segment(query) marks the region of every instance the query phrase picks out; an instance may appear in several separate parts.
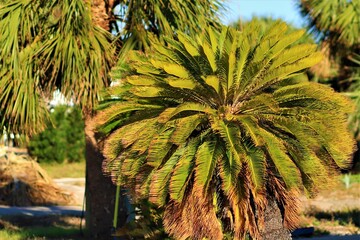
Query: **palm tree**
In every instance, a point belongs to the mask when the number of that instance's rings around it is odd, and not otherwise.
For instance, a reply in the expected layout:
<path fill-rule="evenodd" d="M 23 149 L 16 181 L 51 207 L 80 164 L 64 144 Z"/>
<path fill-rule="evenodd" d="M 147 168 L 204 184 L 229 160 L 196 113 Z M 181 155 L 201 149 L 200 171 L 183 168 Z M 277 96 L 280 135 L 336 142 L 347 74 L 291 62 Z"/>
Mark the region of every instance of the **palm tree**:
<path fill-rule="evenodd" d="M 338 71 L 338 75 L 329 80 L 334 88 L 338 91 L 347 91 L 350 85 L 347 79 L 352 77 L 353 73 L 350 67 L 354 64 L 351 60 L 353 57 L 353 53 L 358 54 L 360 53 L 360 14 L 357 12 L 360 7 L 360 1 L 354 1 L 341 0 L 327 1 L 319 0 L 313 1 L 305 0 L 301 0 L 298 5 L 302 14 L 307 20 L 309 30 L 315 35 L 317 39 L 321 41 L 321 46 L 325 52 L 328 52 L 328 57 L 331 63 Z M 328 61 L 327 59 L 323 61 Z"/>
<path fill-rule="evenodd" d="M 317 37 L 321 42 L 321 47 L 327 56 L 322 62 L 313 69 L 316 77 L 326 84 L 330 84 L 336 91 L 343 92 L 347 95 L 352 97 L 356 105 L 355 112 L 349 116 L 349 123 L 355 137 L 359 140 L 358 134 L 360 130 L 359 126 L 360 106 L 359 93 L 360 89 L 358 83 L 360 75 L 359 69 L 360 39 L 360 15 L 358 11 L 360 8 L 360 1 L 354 1 L 338 0 L 328 1 L 318 0 L 314 1 L 304 0 L 299 1 L 299 8 L 304 17 L 308 20 L 308 27 Z M 354 157 L 354 165 L 360 163 L 359 152 Z M 357 145 L 360 146 L 360 141 Z"/>
<path fill-rule="evenodd" d="M 134 201 L 146 199 L 164 209 L 163 222 L 166 231 L 177 239 L 223 239 L 226 235 L 232 239 L 244 239 L 247 233 L 254 239 L 290 239 L 290 233 L 282 228 L 292 229 L 297 223 L 298 192 L 313 193 L 327 183 L 340 168 L 346 168 L 354 148 L 354 142 L 346 127 L 346 114 L 352 110 L 351 103 L 347 98 L 334 92 L 331 88 L 315 83 L 294 81 L 292 77 L 321 60 L 321 53 L 315 52 L 316 46 L 309 44 L 293 45 L 303 34 L 304 30 L 286 34 L 287 26 L 283 23 L 278 23 L 263 33 L 256 24 L 247 25 L 241 32 L 224 26 L 220 32 L 210 27 L 193 39 L 182 33 L 177 34 L 178 40 L 164 38 L 166 46 L 154 39 L 149 54 L 133 52 L 127 57 L 128 71 L 114 70 L 114 77 L 119 79 L 118 84 L 109 88 L 106 97 L 95 119 L 98 125 L 98 130 L 104 137 L 105 170 L 117 184 L 123 184 L 131 190 Z"/>
<path fill-rule="evenodd" d="M 87 176 L 86 190 L 87 200 L 87 212 L 90 213 L 87 223 L 92 237 L 99 239 L 103 238 L 107 239 L 110 231 L 115 189 L 110 180 L 104 177 L 101 171 L 102 155 L 99 150 L 91 125 L 92 112 L 100 97 L 100 91 L 110 83 L 109 70 L 119 56 L 120 49 L 122 56 L 126 56 L 126 51 L 136 47 L 145 49 L 147 37 L 150 33 L 154 33 L 158 36 L 165 34 L 172 34 L 176 31 L 191 31 L 207 21 L 216 22 L 215 11 L 221 6 L 218 0 L 179 1 L 173 0 L 164 1 L 160 0 L 136 1 L 102 1 L 66 0 L 62 1 L 28 0 L 6 0 L 0 2 L 0 43 L 2 47 L 0 54 L 0 63 L 2 68 L 0 82 L 1 89 L 0 100 L 1 128 L 6 125 L 8 131 L 23 133 L 30 135 L 41 130 L 48 118 L 47 101 L 55 90 L 59 90 L 67 99 L 71 99 L 82 107 L 85 119 Z M 120 22 L 128 27 L 116 31 L 116 27 Z M 117 15 L 113 13 L 116 6 L 123 10 Z M 116 41 L 109 31 L 117 35 Z M 151 28 L 150 22 L 154 23 Z M 159 16 L 161 12 L 165 13 Z"/>
<path fill-rule="evenodd" d="M 301 12 L 308 22 L 308 28 L 320 38 L 329 41 L 335 50 L 337 45 L 340 43 L 349 46 L 355 44 L 359 44 L 360 40 L 360 17 L 358 11 L 360 7 L 359 1 L 337 0 L 330 1 L 322 0 L 311 1 L 309 0 L 300 0 L 298 5 Z"/>

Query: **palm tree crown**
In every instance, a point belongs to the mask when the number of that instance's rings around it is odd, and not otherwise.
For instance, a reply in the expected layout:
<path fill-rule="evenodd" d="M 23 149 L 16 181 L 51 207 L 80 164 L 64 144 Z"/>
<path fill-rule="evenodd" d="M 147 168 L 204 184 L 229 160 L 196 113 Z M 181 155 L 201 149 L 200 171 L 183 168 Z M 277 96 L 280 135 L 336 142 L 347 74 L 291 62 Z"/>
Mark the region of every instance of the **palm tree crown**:
<path fill-rule="evenodd" d="M 144 198 L 165 209 L 163 218 L 165 229 L 176 238 L 183 239 L 190 237 L 194 239 L 222 239 L 224 232 L 230 233 L 234 239 L 242 239 L 247 233 L 258 239 L 264 223 L 264 211 L 269 200 L 275 200 L 284 211 L 284 221 L 287 227 L 292 228 L 296 221 L 296 193 L 300 191 L 312 192 L 326 181 L 339 168 L 346 168 L 355 144 L 347 130 L 345 114 L 352 110 L 349 100 L 325 86 L 308 82 L 297 82 L 291 79 L 302 70 L 315 64 L 321 59 L 321 54 L 315 51 L 316 46 L 309 44 L 293 45 L 302 36 L 303 30 L 286 34 L 287 25 L 279 22 L 262 34 L 256 24 L 247 25 L 241 32 L 225 27 L 220 31 L 209 28 L 196 38 L 192 39 L 181 33 L 177 34 L 178 41 L 166 37 L 166 47 L 153 40 L 152 51 L 145 55 L 134 51 L 128 58 L 128 72 L 114 71 L 114 77 L 121 79 L 116 86 L 111 87 L 96 119 L 100 131 L 106 136 L 104 152 L 107 159 L 104 163 L 104 168 L 117 184 L 125 184 L 132 189 L 134 200 Z"/>
<path fill-rule="evenodd" d="M 121 56 L 125 56 L 130 49 L 144 50 L 149 46 L 148 34 L 163 35 L 171 35 L 177 30 L 190 32 L 200 29 L 200 26 L 208 22 L 216 22 L 218 18 L 215 12 L 223 7 L 220 0 L 185 1 L 181 0 L 114 1 L 54 0 L 7 0 L 0 3 L 0 43 L 2 47 L 0 54 L 0 62 L 3 70 L 0 74 L 0 85 L 2 91 L 0 95 L 0 127 L 7 125 L 11 131 L 32 134 L 45 126 L 45 121 L 48 117 L 45 100 L 57 89 L 68 99 L 71 99 L 89 113 L 100 98 L 100 91 L 110 83 L 109 71 L 115 60 L 122 61 Z M 105 8 L 106 3 L 111 8 L 119 7 L 122 11 L 110 19 L 106 19 Z M 109 28 L 110 22 L 114 26 L 123 25 L 122 29 L 110 29 L 119 37 L 115 38 L 112 34 L 99 26 Z"/>
<path fill-rule="evenodd" d="M 346 0 L 334 0 L 330 1 L 318 0 L 300 0 L 299 5 L 300 10 L 303 16 L 307 18 L 310 30 L 312 31 L 322 38 L 329 40 L 334 47 L 340 43 L 346 46 L 349 46 L 360 43 L 360 14 L 357 12 L 360 7 L 360 2 L 357 0 L 352 1 Z"/>
<path fill-rule="evenodd" d="M 55 89 L 59 89 L 67 98 L 71 98 L 85 108 L 91 109 L 100 97 L 100 92 L 108 83 L 108 74 L 113 58 L 114 49 L 111 44 L 112 38 L 109 33 L 93 24 L 88 3 L 81 0 L 49 1 L 19 0 L 17 1 L 9 1 L 0 7 L 0 43 L 2 47 L 0 54 L 0 59 L 2 67 L 0 83 L 2 90 L 0 97 L 0 106 L 3 111 L 1 125 L 7 123 L 13 131 L 31 134 L 44 127 L 47 116 L 47 107 L 43 99 L 49 98 Z"/>

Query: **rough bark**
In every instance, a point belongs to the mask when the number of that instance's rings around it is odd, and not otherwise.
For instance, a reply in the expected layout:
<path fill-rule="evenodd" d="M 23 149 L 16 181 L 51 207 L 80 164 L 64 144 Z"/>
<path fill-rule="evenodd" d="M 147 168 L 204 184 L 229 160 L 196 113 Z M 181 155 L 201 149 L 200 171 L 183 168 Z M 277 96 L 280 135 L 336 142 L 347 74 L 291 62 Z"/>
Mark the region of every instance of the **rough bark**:
<path fill-rule="evenodd" d="M 116 188 L 112 183 L 110 178 L 103 175 L 102 168 L 103 156 L 96 141 L 92 127 L 90 113 L 85 119 L 86 151 L 85 155 L 86 157 L 86 222 L 88 237 L 90 239 L 111 239 L 112 224 L 114 212 L 115 196 Z M 110 30 L 110 20 L 113 6 L 116 2 L 113 0 L 84 0 L 90 2 L 91 6 L 92 20 L 97 25 L 108 31 Z M 118 226 L 122 226 L 125 222 L 127 215 L 122 198 L 120 200 Z"/>
<path fill-rule="evenodd" d="M 284 227 L 283 222 L 282 215 L 280 210 L 275 200 L 269 200 L 267 206 L 265 210 L 265 216 L 264 223 L 265 225 L 264 230 L 261 234 L 263 240 L 287 240 L 292 239 L 290 231 Z"/>
<path fill-rule="evenodd" d="M 94 137 L 89 118 L 85 122 L 86 126 L 85 130 L 86 138 L 86 218 L 87 234 L 89 239 L 111 239 L 112 222 L 114 214 L 115 195 L 116 189 L 115 185 L 113 185 L 110 178 L 103 175 L 102 168 L 102 162 L 104 158 L 99 149 Z M 124 201 L 120 200 L 118 226 L 122 226 L 126 220 L 126 209 L 124 206 Z"/>
<path fill-rule="evenodd" d="M 93 22 L 97 25 L 108 31 L 110 31 L 110 24 L 113 19 L 113 17 L 112 10 L 115 5 L 118 4 L 119 0 L 91 0 L 91 10 Z"/>

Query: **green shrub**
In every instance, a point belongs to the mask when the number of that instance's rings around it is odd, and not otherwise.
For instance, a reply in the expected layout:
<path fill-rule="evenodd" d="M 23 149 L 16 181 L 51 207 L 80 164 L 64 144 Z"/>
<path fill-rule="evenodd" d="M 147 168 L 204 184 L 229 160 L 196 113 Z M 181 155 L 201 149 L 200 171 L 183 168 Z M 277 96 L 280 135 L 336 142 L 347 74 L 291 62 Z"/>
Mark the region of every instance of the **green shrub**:
<path fill-rule="evenodd" d="M 84 133 L 84 123 L 81 116 L 80 108 L 63 105 L 59 105 L 52 109 L 51 116 L 51 122 L 48 123 L 46 130 L 36 135 L 30 140 L 28 148 L 31 156 L 36 157 L 39 162 L 54 162 L 61 163 L 66 160 L 69 162 L 78 162 L 84 159 L 85 140 Z"/>

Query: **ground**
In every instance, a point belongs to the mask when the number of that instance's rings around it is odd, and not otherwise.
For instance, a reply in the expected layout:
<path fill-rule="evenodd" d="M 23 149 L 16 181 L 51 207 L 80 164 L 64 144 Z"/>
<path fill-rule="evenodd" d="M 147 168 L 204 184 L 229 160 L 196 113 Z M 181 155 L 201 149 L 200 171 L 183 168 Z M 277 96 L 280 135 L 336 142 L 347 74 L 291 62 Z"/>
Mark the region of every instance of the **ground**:
<path fill-rule="evenodd" d="M 80 226 L 81 218 L 75 217 L 64 216 L 30 217 L 22 216 L 24 217 L 2 217 L 0 221 L 0 239 L 3 240 L 45 240 L 45 239 L 58 240 L 67 239 L 65 240 L 75 239 L 77 240 L 86 239 L 82 236 L 84 235 L 82 229 Z M 1 228 L 5 228 L 6 230 L 1 230 Z"/>
<path fill-rule="evenodd" d="M 314 199 L 301 198 L 302 202 L 302 206 L 301 227 L 315 227 L 315 236 L 334 235 L 349 235 L 360 234 L 360 175 L 356 175 L 352 176 L 347 189 L 345 182 L 346 178 L 342 177 L 331 189 L 323 190 Z M 53 216 L 43 217 L 15 217 L 1 217 L 0 224 L 0 239 L 22 240 L 25 239 L 38 240 L 49 239 L 53 240 L 68 239 L 83 239 L 80 226 L 81 218 L 79 217 Z M 55 166 L 45 166 L 51 176 L 57 178 L 55 181 L 59 186 L 74 193 L 76 201 L 73 204 L 81 208 L 84 194 L 84 164 L 62 166 L 61 171 Z M 61 179 L 57 179 L 60 175 Z M 324 238 L 329 240 L 329 237 Z M 1 230 L 2 228 L 7 230 Z"/>
<path fill-rule="evenodd" d="M 325 234 L 339 235 L 360 234 L 360 183 L 358 182 L 351 183 L 347 189 L 345 185 L 341 180 L 330 189 L 321 191 L 316 197 L 312 199 L 302 198 L 302 204 L 303 214 L 301 218 L 301 224 L 303 227 L 314 226 L 317 235 L 327 235 Z"/>

